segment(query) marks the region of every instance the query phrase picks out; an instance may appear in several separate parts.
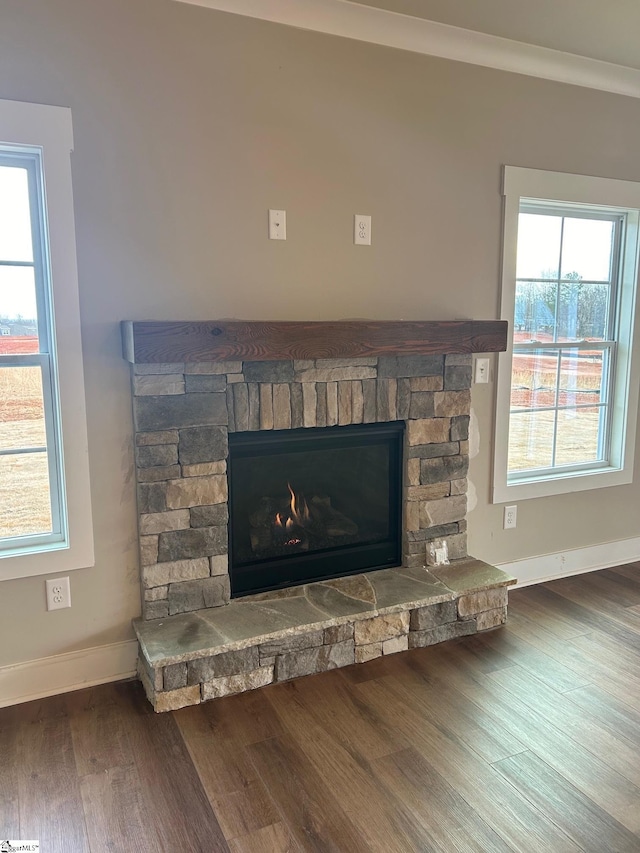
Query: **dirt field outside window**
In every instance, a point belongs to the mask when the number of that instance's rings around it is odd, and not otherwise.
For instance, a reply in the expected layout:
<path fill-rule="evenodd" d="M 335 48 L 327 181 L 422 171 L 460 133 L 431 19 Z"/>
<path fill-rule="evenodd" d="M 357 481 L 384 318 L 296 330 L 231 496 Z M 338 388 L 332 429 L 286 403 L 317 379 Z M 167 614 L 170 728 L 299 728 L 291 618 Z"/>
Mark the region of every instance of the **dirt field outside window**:
<path fill-rule="evenodd" d="M 9 453 L 0 456 L 0 538 L 50 532 L 52 523 L 49 490 L 47 451 L 29 453 Z M 36 367 L 0 367 L 0 449 L 5 450 L 46 446 L 40 369 Z M 0 339 L 0 353 L 34 351 L 27 348 L 38 344 L 35 339 L 12 339 L 4 340 Z"/>
<path fill-rule="evenodd" d="M 560 386 L 556 400 L 557 367 L 558 363 L 556 356 L 519 354 L 514 357 L 512 380 L 509 450 L 509 471 L 519 471 L 551 466 L 554 429 L 557 429 L 556 446 L 556 465 L 575 464 L 594 461 L 598 459 L 598 440 L 600 425 L 600 407 L 602 390 L 602 354 L 595 351 L 580 357 L 565 358 L 560 373 Z M 559 411 L 557 425 L 554 411 L 534 411 L 555 405 L 565 407 Z"/>

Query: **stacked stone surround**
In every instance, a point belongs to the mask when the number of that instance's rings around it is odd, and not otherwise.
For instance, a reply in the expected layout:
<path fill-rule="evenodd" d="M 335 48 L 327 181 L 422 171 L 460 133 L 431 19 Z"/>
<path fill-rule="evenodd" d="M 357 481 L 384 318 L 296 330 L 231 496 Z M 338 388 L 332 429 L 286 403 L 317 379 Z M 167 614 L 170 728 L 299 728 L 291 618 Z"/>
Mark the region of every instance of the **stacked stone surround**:
<path fill-rule="evenodd" d="M 406 423 L 404 458 L 403 567 L 425 566 L 428 543 L 446 541 L 450 560 L 466 558 L 466 503 L 471 370 L 471 355 L 422 355 L 369 358 L 155 364 L 133 364 L 134 413 L 141 566 L 144 595 L 143 618 L 148 620 L 215 607 L 229 603 L 227 469 L 229 432 L 332 426 L 402 420 Z"/>
<path fill-rule="evenodd" d="M 287 680 L 353 664 L 364 663 L 378 657 L 467 636 L 504 624 L 507 616 L 507 587 L 514 579 L 480 561 L 469 558 L 447 567 L 428 569 L 393 569 L 297 587 L 293 596 L 280 591 L 233 601 L 229 607 L 185 614 L 158 621 L 140 621 L 135 624 L 141 646 L 137 671 L 155 711 L 166 711 Z M 286 626 L 265 632 L 265 626 L 274 624 L 274 619 Z M 353 611 L 348 615 L 338 615 L 346 609 Z"/>

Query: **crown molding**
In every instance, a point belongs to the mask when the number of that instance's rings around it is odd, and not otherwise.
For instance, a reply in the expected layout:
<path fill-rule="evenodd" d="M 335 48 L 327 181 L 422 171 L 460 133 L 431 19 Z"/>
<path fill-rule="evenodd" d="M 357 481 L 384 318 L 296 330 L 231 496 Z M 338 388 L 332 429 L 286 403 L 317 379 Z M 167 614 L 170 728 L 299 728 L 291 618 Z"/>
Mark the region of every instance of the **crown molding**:
<path fill-rule="evenodd" d="M 181 2 L 295 27 L 466 63 L 632 97 L 640 99 L 640 70 L 633 68 L 483 33 L 343 0 L 175 0 Z"/>

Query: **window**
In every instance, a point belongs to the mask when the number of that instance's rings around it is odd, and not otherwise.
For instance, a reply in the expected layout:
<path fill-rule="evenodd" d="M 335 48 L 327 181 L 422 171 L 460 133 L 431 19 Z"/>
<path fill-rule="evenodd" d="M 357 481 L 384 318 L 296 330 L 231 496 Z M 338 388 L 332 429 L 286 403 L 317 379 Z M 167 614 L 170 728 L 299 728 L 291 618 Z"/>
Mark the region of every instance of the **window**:
<path fill-rule="evenodd" d="M 60 449 L 58 423 L 58 400 L 51 319 L 45 235 L 43 229 L 43 199 L 40 154 L 0 145 L 0 322 L 3 334 L 0 338 L 0 390 L 5 414 L 0 423 L 0 541 L 5 552 L 26 547 L 30 548 L 62 541 L 66 530 L 65 508 L 61 493 Z"/>
<path fill-rule="evenodd" d="M 93 564 L 93 553 L 75 245 L 71 187 L 70 154 L 72 145 L 70 111 L 62 108 L 0 100 L 0 579 L 67 570 Z"/>
<path fill-rule="evenodd" d="M 502 316 L 511 323 L 511 346 L 499 363 L 493 501 L 500 502 L 631 482 L 638 398 L 638 358 L 633 349 L 640 211 L 640 184 L 629 182 L 506 167 L 504 185 L 505 205 Z"/>

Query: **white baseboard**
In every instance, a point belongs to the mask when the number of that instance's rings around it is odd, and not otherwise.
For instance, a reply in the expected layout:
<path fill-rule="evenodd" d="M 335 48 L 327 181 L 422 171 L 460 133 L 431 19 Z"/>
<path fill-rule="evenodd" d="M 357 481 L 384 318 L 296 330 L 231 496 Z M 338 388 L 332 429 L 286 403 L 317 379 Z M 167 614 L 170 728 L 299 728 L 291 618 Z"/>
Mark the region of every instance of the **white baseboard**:
<path fill-rule="evenodd" d="M 136 676 L 137 641 L 130 640 L 0 667 L 0 707 L 7 706 Z M 516 588 L 633 562 L 640 561 L 640 537 L 498 564 L 498 568 L 517 578 Z"/>
<path fill-rule="evenodd" d="M 517 584 L 514 588 L 518 588 L 601 569 L 609 568 L 640 560 L 640 537 L 603 544 L 514 561 L 509 563 L 498 564 L 497 567 L 517 578 Z"/>
<path fill-rule="evenodd" d="M 0 667 L 0 707 L 3 707 L 113 681 L 121 680 L 136 675 L 137 641 L 130 640 Z"/>

